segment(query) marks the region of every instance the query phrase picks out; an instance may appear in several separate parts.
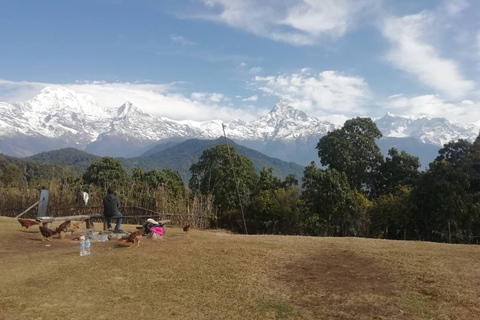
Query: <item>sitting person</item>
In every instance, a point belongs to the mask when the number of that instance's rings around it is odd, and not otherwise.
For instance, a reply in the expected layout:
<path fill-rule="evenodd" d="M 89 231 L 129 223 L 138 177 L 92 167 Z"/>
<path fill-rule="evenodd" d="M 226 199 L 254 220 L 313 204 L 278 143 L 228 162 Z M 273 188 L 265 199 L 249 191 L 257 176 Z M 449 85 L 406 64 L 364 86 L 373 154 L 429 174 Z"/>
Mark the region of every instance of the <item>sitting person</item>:
<path fill-rule="evenodd" d="M 120 203 L 118 199 L 115 195 L 114 189 L 111 186 L 107 191 L 107 195 L 103 198 L 104 214 L 109 231 L 111 228 L 111 218 L 115 216 L 118 217 L 122 217 L 122 215 L 119 211 Z M 120 227 L 122 222 L 122 218 L 117 218 L 117 221 L 114 232 L 121 232 Z"/>

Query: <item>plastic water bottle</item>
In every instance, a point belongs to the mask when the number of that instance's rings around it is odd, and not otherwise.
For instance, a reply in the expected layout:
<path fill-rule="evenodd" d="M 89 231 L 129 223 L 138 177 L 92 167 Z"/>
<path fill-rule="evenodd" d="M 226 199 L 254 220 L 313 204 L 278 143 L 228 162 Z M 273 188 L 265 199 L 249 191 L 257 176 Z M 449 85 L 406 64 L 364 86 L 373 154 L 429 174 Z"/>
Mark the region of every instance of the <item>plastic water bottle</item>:
<path fill-rule="evenodd" d="M 88 237 L 86 237 L 85 246 L 85 255 L 90 255 L 90 238 Z"/>
<path fill-rule="evenodd" d="M 86 242 L 84 237 L 82 236 L 80 239 L 80 256 L 85 256 L 86 254 Z"/>

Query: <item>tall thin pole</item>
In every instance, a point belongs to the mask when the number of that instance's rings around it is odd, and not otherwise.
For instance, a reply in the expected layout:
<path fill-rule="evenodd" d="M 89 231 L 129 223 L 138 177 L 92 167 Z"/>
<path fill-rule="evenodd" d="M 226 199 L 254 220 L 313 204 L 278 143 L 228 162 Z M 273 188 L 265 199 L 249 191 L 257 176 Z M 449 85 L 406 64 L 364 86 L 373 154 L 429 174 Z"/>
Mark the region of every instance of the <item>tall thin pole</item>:
<path fill-rule="evenodd" d="M 245 232 L 245 234 L 248 234 L 245 217 L 243 207 L 239 190 L 238 186 L 238 182 L 236 176 L 235 170 L 233 164 L 232 158 L 231 157 L 230 150 L 228 142 L 226 135 L 225 130 L 226 125 L 222 123 L 222 127 L 224 135 L 226 146 L 227 144 L 227 150 L 230 163 L 233 175 L 235 182 L 236 190 L 240 206 Z"/>
<path fill-rule="evenodd" d="M 21 213 L 14 218 L 18 218 L 20 217 L 30 210 L 34 208 L 34 207 L 40 203 L 40 201 L 45 200 L 44 199 L 37 201 L 37 202 Z"/>

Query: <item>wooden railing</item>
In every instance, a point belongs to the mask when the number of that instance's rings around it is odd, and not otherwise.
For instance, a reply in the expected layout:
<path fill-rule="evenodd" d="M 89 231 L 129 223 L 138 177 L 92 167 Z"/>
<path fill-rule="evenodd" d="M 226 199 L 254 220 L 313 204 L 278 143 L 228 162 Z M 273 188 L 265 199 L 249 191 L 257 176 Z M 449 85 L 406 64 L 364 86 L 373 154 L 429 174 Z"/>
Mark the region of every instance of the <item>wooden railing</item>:
<path fill-rule="evenodd" d="M 123 219 L 123 223 L 134 224 L 141 224 L 149 217 L 160 220 L 170 220 L 169 225 L 181 227 L 188 225 L 194 228 L 200 229 L 204 229 L 212 227 L 212 219 L 206 216 L 191 214 L 179 214 L 159 212 L 151 209 L 131 206 L 127 207 L 121 207 L 120 211 L 125 218 Z M 103 215 L 103 206 L 94 206 L 90 207 L 86 206 L 80 207 L 51 207 L 49 206 L 47 211 L 49 217 L 60 217 L 78 215 L 85 215 L 98 214 Z M 27 208 L 0 208 L 0 215 L 8 217 L 14 217 L 26 209 Z M 36 219 L 36 210 L 32 210 L 21 217 L 27 219 Z"/>

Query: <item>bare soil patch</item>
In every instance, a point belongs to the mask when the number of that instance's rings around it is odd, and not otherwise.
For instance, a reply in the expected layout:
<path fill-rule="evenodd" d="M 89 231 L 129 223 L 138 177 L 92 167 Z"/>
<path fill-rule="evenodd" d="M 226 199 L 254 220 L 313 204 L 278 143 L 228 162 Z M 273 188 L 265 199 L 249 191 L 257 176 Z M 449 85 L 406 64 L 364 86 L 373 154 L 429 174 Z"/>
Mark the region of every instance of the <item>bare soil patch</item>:
<path fill-rule="evenodd" d="M 287 283 L 294 289 L 310 291 L 319 288 L 329 293 L 340 294 L 360 293 L 365 294 L 391 294 L 396 288 L 395 278 L 391 271 L 388 271 L 380 267 L 373 259 L 360 256 L 352 251 L 344 250 L 340 252 L 322 252 L 315 255 L 309 256 L 292 263 L 286 265 L 283 272 L 277 276 L 277 280 Z"/>
<path fill-rule="evenodd" d="M 399 277 L 394 271 L 383 268 L 372 258 L 362 256 L 350 250 L 325 250 L 312 255 L 307 255 L 285 265 L 275 274 L 275 279 L 283 283 L 294 293 L 292 297 L 295 304 L 303 308 L 310 308 L 313 317 L 322 319 L 326 316 L 330 319 L 373 319 L 395 318 L 404 316 L 404 308 L 395 295 L 400 286 Z"/>

